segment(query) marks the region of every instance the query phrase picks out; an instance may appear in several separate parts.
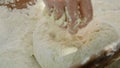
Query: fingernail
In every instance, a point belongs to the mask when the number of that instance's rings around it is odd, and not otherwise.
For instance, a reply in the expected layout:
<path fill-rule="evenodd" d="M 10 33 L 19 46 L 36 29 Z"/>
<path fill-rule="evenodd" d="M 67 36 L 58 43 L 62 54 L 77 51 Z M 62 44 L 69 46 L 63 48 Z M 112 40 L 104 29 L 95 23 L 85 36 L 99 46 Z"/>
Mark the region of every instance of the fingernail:
<path fill-rule="evenodd" d="M 48 13 L 49 15 L 50 17 L 53 12 L 53 8 L 48 8 L 49 13 Z"/>
<path fill-rule="evenodd" d="M 80 29 L 85 27 L 86 25 L 87 27 L 88 22 L 87 24 L 87 19 L 85 17 L 83 20 L 82 18 L 81 24 L 79 26 Z"/>
<path fill-rule="evenodd" d="M 70 25 L 68 29 L 69 33 L 74 34 L 76 34 L 77 33 L 79 29 L 78 26 L 76 26 L 72 24 L 73 25 Z"/>
<path fill-rule="evenodd" d="M 78 30 L 74 30 L 70 29 L 68 30 L 70 34 L 75 34 L 79 31 Z"/>
<path fill-rule="evenodd" d="M 60 11 L 56 10 L 55 13 L 55 20 L 58 20 L 62 15 L 62 13 Z"/>
<path fill-rule="evenodd" d="M 59 26 L 62 28 L 67 29 L 67 22 L 65 22 Z"/>

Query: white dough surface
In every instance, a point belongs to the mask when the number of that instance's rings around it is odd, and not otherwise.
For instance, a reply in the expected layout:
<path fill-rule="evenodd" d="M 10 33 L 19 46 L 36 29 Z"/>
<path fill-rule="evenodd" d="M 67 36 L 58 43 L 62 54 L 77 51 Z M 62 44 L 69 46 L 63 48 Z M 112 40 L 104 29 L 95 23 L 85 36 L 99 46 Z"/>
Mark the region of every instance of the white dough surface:
<path fill-rule="evenodd" d="M 47 16 L 43 15 L 43 8 L 41 0 L 39 0 L 37 4 L 33 6 L 29 7 L 29 9 L 17 10 L 16 9 L 12 11 L 4 6 L 0 6 L 0 68 L 67 68 L 75 64 L 81 63 L 92 54 L 98 53 L 98 52 L 106 46 L 110 44 L 119 40 L 120 30 L 120 0 L 92 0 L 92 2 L 94 10 L 94 18 L 89 25 L 85 28 L 80 30 L 77 35 L 71 36 L 68 32 L 63 29 L 59 28 L 57 24 L 56 26 L 53 19 L 49 19 Z M 120 68 L 120 63 L 119 65 L 120 60 L 111 65 L 109 68 Z M 10 2 L 14 0 L 5 0 L 4 2 L 10 1 Z M 0 0 L 1 4 L 3 0 Z"/>

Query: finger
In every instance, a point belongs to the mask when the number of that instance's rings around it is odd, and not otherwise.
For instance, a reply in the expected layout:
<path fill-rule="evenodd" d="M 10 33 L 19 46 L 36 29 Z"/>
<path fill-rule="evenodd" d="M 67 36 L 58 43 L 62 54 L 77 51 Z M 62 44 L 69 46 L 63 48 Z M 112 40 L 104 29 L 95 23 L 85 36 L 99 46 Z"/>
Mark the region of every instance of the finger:
<path fill-rule="evenodd" d="M 60 17 L 64 14 L 65 10 L 65 0 L 55 0 L 54 4 L 55 12 L 55 20 L 60 19 L 58 18 L 62 18 Z"/>
<path fill-rule="evenodd" d="M 65 12 L 65 4 L 66 6 L 65 0 L 55 0 L 54 9 L 55 7 L 55 20 L 64 20 L 59 22 L 62 22 L 58 24 L 60 25 L 59 26 L 64 29 L 68 28 L 67 27 L 67 24 L 66 19 L 67 21 L 66 17 L 67 19 Z"/>
<path fill-rule="evenodd" d="M 53 10 L 54 6 L 54 0 L 43 0 L 49 13 L 47 14 L 51 15 L 51 13 L 52 13 L 54 9 Z"/>
<path fill-rule="evenodd" d="M 63 23 L 59 26 L 62 27 L 60 28 L 67 29 L 67 25 L 68 25 L 67 21 L 67 17 L 66 16 L 64 22 L 61 22 Z"/>
<path fill-rule="evenodd" d="M 68 17 L 68 21 L 69 23 L 68 28 L 69 32 L 73 34 L 77 32 L 78 30 L 78 24 L 77 26 L 78 22 L 76 21 L 80 18 L 79 15 L 80 17 L 79 13 L 80 14 L 78 10 L 78 5 L 79 7 L 78 2 L 77 0 L 72 1 L 74 0 L 66 0 L 67 5 Z"/>
<path fill-rule="evenodd" d="M 53 8 L 53 4 L 55 4 L 53 2 L 55 1 L 53 0 L 43 0 L 45 4 L 47 7 L 48 8 Z"/>
<path fill-rule="evenodd" d="M 30 5 L 36 4 L 35 3 L 36 0 L 19 0 L 17 3 L 17 0 L 16 1 L 16 8 L 20 9 L 23 8 L 27 8 L 28 3 Z"/>
<path fill-rule="evenodd" d="M 32 5 L 34 5 L 36 1 L 37 0 L 18 0 L 20 1 L 16 0 L 14 2 L 10 2 L 6 4 L 7 3 L 0 4 L 0 6 L 7 6 L 9 8 L 14 9 L 15 8 L 20 9 L 27 8 L 27 4 Z"/>
<path fill-rule="evenodd" d="M 91 0 L 81 0 L 79 1 L 80 9 L 81 10 L 79 10 L 81 14 L 82 22 L 79 27 L 82 28 L 84 27 L 92 20 L 93 16 L 93 10 L 91 2 Z"/>

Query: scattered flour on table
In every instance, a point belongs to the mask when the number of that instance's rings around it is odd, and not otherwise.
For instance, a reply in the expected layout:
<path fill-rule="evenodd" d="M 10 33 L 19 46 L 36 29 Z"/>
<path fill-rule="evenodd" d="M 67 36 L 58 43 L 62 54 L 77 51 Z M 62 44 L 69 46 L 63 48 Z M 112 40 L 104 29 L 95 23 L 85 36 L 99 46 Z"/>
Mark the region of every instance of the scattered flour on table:
<path fill-rule="evenodd" d="M 36 3 L 40 3 L 38 4 L 37 4 L 33 6 L 29 6 L 28 9 L 24 9 L 20 10 L 16 9 L 12 10 L 7 8 L 8 7 L 2 6 L 0 6 L 0 68 L 41 68 L 39 64 L 37 62 L 34 56 L 33 55 L 33 42 L 32 35 L 36 24 L 40 17 L 40 13 L 42 8 L 41 9 L 41 4 L 40 4 L 42 2 L 38 2 Z M 2 2 L 13 1 L 15 0 L 0 0 L 0 4 Z"/>
<path fill-rule="evenodd" d="M 5 4 L 14 3 L 16 1 L 20 1 L 18 0 L 0 0 L 0 4 Z"/>
<path fill-rule="evenodd" d="M 116 41 L 119 39 L 119 35 L 120 33 L 118 33 L 120 28 L 119 29 L 115 27 L 120 25 L 118 22 L 120 22 L 120 20 L 118 20 L 118 17 L 114 15 L 112 15 L 113 13 L 109 11 L 104 12 L 104 10 L 100 8 L 98 11 L 96 7 L 101 7 L 96 4 L 94 4 L 96 9 L 94 10 L 97 18 L 94 18 L 97 20 L 92 21 L 87 27 L 79 31 L 77 35 L 72 36 L 66 31 L 58 27 L 58 25 L 55 25 L 53 19 L 48 19 L 48 17 L 41 15 L 43 8 L 43 7 L 40 0 L 40 2 L 36 2 L 38 3 L 34 6 L 28 8 L 30 9 L 17 10 L 13 10 L 13 11 L 4 7 L 0 7 L 0 68 L 40 68 L 39 64 L 40 66 L 41 64 L 42 68 L 67 68 L 74 64 L 75 64 L 79 63 L 92 54 L 97 53 L 106 46 L 112 42 Z M 103 2 L 106 0 L 97 1 L 93 0 L 93 3 L 96 2 L 100 4 L 102 4 L 102 3 L 106 6 Z M 15 0 L 0 0 L 0 3 L 4 2 L 8 3 L 8 1 L 11 2 Z M 100 13 L 104 15 L 104 17 L 100 16 L 99 18 Z M 32 56 L 34 53 L 36 60 Z M 114 22 L 116 22 L 112 25 L 109 23 Z M 106 20 L 108 21 L 101 21 L 103 20 L 107 19 Z M 116 12 L 114 14 L 118 15 Z M 106 9 L 106 7 L 103 8 Z M 37 59 L 38 63 L 36 61 Z M 98 12 L 103 12 L 101 13 Z M 113 0 L 109 0 L 111 1 Z M 109 12 L 109 16 L 108 14 Z M 46 19 L 47 17 L 47 21 Z"/>

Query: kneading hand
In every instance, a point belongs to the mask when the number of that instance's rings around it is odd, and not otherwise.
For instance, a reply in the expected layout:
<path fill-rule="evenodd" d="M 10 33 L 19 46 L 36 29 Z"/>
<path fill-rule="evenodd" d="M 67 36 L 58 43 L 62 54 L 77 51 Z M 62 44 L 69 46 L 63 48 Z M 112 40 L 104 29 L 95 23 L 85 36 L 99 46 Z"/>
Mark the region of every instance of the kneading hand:
<path fill-rule="evenodd" d="M 55 18 L 56 20 L 60 18 L 61 18 L 61 17 L 65 11 L 65 8 L 68 12 L 69 17 L 67 17 L 67 23 L 68 21 L 67 27 L 70 33 L 77 33 L 77 31 L 81 28 L 85 27 L 92 19 L 93 15 L 93 12 L 91 2 L 90 0 L 44 0 L 44 2 L 49 11 L 49 13 L 50 13 L 54 12 L 55 14 Z M 80 19 L 81 19 L 81 22 L 77 20 Z M 55 10 L 52 10 L 53 9 Z"/>

